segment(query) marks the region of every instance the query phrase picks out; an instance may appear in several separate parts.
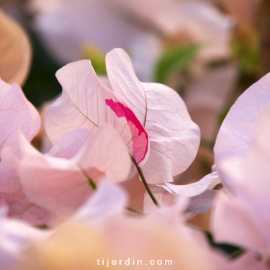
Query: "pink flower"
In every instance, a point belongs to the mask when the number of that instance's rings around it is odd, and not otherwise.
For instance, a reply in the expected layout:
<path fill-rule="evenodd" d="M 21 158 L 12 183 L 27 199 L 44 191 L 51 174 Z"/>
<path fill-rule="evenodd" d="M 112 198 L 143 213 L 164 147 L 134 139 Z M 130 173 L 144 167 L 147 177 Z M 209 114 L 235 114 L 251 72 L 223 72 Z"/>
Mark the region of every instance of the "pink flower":
<path fill-rule="evenodd" d="M 9 206 L 9 215 L 24 219 L 36 224 L 42 225 L 51 218 L 47 211 L 35 205 L 26 198 L 19 181 L 18 171 L 17 169 L 19 160 L 21 157 L 21 152 L 19 144 L 18 134 L 21 133 L 25 136 L 26 140 L 31 141 L 32 139 L 37 133 L 40 127 L 40 119 L 38 113 L 34 107 L 28 102 L 19 86 L 17 84 L 9 85 L 1 80 L 0 83 L 0 135 L 0 154 L 1 158 L 0 167 L 0 198 L 4 199 Z"/>
<path fill-rule="evenodd" d="M 68 132 L 84 128 L 93 131 L 97 129 L 102 125 L 109 124 L 117 130 L 127 147 L 130 153 L 139 165 L 145 163 L 149 154 L 148 151 L 149 147 L 148 136 L 142 125 L 131 110 L 122 102 L 121 98 L 112 92 L 96 75 L 91 65 L 90 61 L 84 60 L 69 64 L 58 71 L 56 75 L 63 88 L 62 96 L 56 100 L 48 111 L 45 121 L 46 130 L 49 137 L 53 144 Z"/>
<path fill-rule="evenodd" d="M 199 243 L 205 239 L 203 235 L 192 230 L 179 223 L 179 211 L 174 208 L 161 209 L 153 215 L 144 217 L 135 218 L 123 214 L 126 204 L 127 199 L 125 194 L 119 187 L 115 186 L 108 182 L 102 182 L 99 189 L 96 194 L 65 223 L 60 226 L 44 241 L 35 245 L 30 254 L 29 261 L 23 269 L 38 269 L 41 261 L 47 269 L 68 269 L 68 265 L 74 265 L 79 269 L 85 269 L 106 268 L 108 258 L 110 266 L 113 259 L 117 261 L 117 269 L 151 269 L 154 267 L 149 263 L 155 263 L 156 269 L 158 264 L 162 264 L 162 269 L 170 268 L 171 269 L 206 269 L 208 270 L 215 269 L 212 264 L 208 259 L 207 253 L 201 247 Z M 137 260 L 141 260 L 142 265 L 137 266 Z M 130 261 L 130 265 L 125 264 L 125 260 Z M 105 259 L 105 266 L 102 265 L 102 259 Z M 123 260 L 120 267 L 119 260 Z M 108 201 L 103 199 L 108 197 Z"/>
<path fill-rule="evenodd" d="M 269 257 L 270 240 L 268 230 L 270 224 L 269 211 L 270 207 L 269 194 L 269 165 L 268 163 L 270 151 L 269 146 L 269 119 L 270 91 L 269 85 L 270 75 L 268 74 L 243 93 L 232 107 L 225 119 L 220 129 L 215 146 L 215 155 L 216 167 L 221 180 L 225 188 L 218 198 L 214 213 L 212 219 L 214 234 L 217 241 L 227 242 L 242 246 L 261 255 L 267 264 Z"/>
<path fill-rule="evenodd" d="M 172 89 L 164 85 L 155 83 L 141 83 L 137 78 L 132 67 L 131 61 L 125 52 L 119 49 L 115 49 L 106 56 L 107 70 L 111 85 L 113 91 L 120 95 L 124 102 L 129 106 L 140 121 L 144 126 L 148 134 L 150 143 L 150 155 L 146 164 L 142 166 L 142 170 L 146 178 L 148 183 L 157 183 L 172 182 L 172 176 L 181 173 L 186 170 L 195 157 L 199 145 L 200 133 L 198 127 L 192 121 L 184 103 L 177 93 Z"/>
<path fill-rule="evenodd" d="M 199 144 L 200 133 L 198 128 L 190 118 L 184 103 L 175 91 L 161 84 L 149 83 L 141 83 L 136 77 L 129 57 L 122 49 L 115 49 L 108 54 L 106 59 L 109 78 L 105 85 L 96 75 L 89 61 L 81 61 L 69 64 L 57 72 L 57 77 L 63 88 L 62 96 L 55 102 L 49 110 L 45 122 L 46 129 L 50 139 L 54 143 L 67 132 L 81 128 L 94 130 L 103 124 L 109 124 L 117 130 L 137 164 L 141 167 L 148 183 L 162 183 L 172 181 L 173 176 L 182 172 L 188 167 L 195 157 Z"/>

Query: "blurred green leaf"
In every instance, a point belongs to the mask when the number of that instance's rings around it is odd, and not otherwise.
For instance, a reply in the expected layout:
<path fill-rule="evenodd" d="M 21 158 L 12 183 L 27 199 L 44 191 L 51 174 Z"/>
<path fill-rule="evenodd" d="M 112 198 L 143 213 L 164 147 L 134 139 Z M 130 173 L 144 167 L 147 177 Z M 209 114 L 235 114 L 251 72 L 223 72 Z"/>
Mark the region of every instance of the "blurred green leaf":
<path fill-rule="evenodd" d="M 231 49 L 233 57 L 238 61 L 242 70 L 245 74 L 254 73 L 258 72 L 259 62 L 260 52 L 259 37 L 257 32 L 252 32 L 246 33 L 236 32 L 233 37 L 232 40 L 231 45 Z"/>
<path fill-rule="evenodd" d="M 105 75 L 107 74 L 106 70 L 105 57 L 104 53 L 97 47 L 89 45 L 84 45 L 82 48 L 82 59 L 90 59 L 93 67 L 97 75 Z"/>
<path fill-rule="evenodd" d="M 231 259 L 234 259 L 246 252 L 245 251 L 242 247 L 237 246 L 226 243 L 217 243 L 214 241 L 212 233 L 210 231 L 202 229 L 202 228 L 189 224 L 187 224 L 187 226 L 195 230 L 197 230 L 203 233 L 206 237 L 206 238 L 213 249 L 216 249 L 222 252 L 226 255 Z"/>
<path fill-rule="evenodd" d="M 211 246 L 215 249 L 217 249 L 228 255 L 230 259 L 234 259 L 246 252 L 245 251 L 243 248 L 233 245 L 226 243 L 216 243 L 213 238 L 212 234 L 208 231 L 204 231 L 205 234 L 208 239 L 209 242 Z"/>
<path fill-rule="evenodd" d="M 187 69 L 197 54 L 199 50 L 200 46 L 198 45 L 189 45 L 191 46 L 178 47 L 174 47 L 167 50 L 162 54 L 157 63 L 156 68 L 154 74 L 154 78 L 156 82 L 165 83 L 166 81 L 174 72 L 179 71 L 183 71 Z"/>

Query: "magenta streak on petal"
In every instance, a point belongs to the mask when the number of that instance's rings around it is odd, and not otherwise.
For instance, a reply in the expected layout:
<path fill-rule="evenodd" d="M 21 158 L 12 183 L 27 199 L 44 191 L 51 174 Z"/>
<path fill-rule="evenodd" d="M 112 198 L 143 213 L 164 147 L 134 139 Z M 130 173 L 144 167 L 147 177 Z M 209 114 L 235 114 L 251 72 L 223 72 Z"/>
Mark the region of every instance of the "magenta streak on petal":
<path fill-rule="evenodd" d="M 115 102 L 111 99 L 106 99 L 105 101 L 108 106 L 113 110 L 118 118 L 125 117 L 126 119 L 132 135 L 133 149 L 133 156 L 136 161 L 138 165 L 145 157 L 147 153 L 148 149 L 148 135 L 144 128 L 131 109 L 127 107 L 123 104 L 119 102 Z"/>

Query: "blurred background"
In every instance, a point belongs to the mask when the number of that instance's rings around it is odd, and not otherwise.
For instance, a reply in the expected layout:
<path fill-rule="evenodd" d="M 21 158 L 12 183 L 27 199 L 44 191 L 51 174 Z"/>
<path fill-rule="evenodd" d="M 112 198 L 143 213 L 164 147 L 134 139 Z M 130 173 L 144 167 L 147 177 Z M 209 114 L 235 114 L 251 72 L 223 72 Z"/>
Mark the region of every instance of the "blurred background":
<path fill-rule="evenodd" d="M 185 102 L 192 119 L 200 126 L 202 138 L 199 151 L 195 161 L 187 171 L 175 178 L 175 182 L 181 184 L 191 183 L 200 179 L 211 171 L 211 167 L 214 163 L 213 148 L 216 136 L 221 123 L 230 107 L 241 93 L 261 77 L 270 71 L 270 2 L 266 0 L 124 0 L 0 0 L 0 77 L 7 82 L 20 84 L 29 100 L 43 113 L 47 108 L 43 105 L 60 94 L 61 88 L 55 77 L 55 72 L 67 63 L 81 59 L 90 59 L 98 75 L 106 75 L 105 56 L 107 52 L 114 48 L 120 47 L 126 50 L 132 59 L 135 71 L 140 80 L 146 82 L 158 82 L 168 85 L 178 92 Z M 197 215 L 193 223 L 199 222 L 202 227 L 208 227 L 207 215 Z M 136 184 L 131 184 L 130 190 L 136 191 Z M 141 208 L 140 202 L 135 203 L 135 207 Z"/>

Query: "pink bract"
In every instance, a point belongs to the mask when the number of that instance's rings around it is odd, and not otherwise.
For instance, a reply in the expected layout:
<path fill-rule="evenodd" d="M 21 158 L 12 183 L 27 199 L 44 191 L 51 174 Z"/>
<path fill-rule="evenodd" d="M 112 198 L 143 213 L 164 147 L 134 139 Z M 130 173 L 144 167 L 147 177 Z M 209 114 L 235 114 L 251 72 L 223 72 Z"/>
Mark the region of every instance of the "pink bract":
<path fill-rule="evenodd" d="M 173 181 L 172 177 L 185 171 L 194 159 L 197 153 L 200 139 L 200 132 L 198 126 L 192 122 L 185 105 L 183 101 L 177 93 L 172 89 L 164 85 L 155 83 L 141 83 L 136 76 L 129 57 L 122 49 L 115 49 L 106 55 L 107 71 L 111 86 L 114 92 L 121 96 L 127 106 L 131 109 L 142 124 L 148 134 L 150 143 L 150 155 L 148 161 L 142 166 L 142 170 L 148 183 L 155 184 L 160 184 Z"/>
<path fill-rule="evenodd" d="M 56 75 L 62 86 L 63 90 L 61 97 L 54 102 L 47 114 L 45 125 L 48 135 L 53 144 L 68 132 L 78 129 L 86 129 L 93 131 L 106 124 L 110 125 L 117 130 L 128 149 L 130 154 L 134 157 L 137 163 L 141 166 L 145 163 L 148 157 L 149 147 L 148 136 L 141 123 L 137 120 L 135 116 L 119 97 L 108 88 L 96 75 L 90 62 L 86 60 L 81 60 L 67 65 L 59 70 Z M 113 106 L 107 104 L 118 104 L 117 108 L 117 112 L 113 110 Z"/>
<path fill-rule="evenodd" d="M 0 80 L 0 145 L 0 154 L 1 158 L 0 167 L 0 197 L 5 200 L 9 207 L 9 215 L 26 220 L 37 225 L 42 225 L 51 218 L 49 213 L 45 210 L 37 206 L 26 198 L 19 181 L 18 170 L 18 165 L 21 154 L 18 137 L 19 133 L 23 134 L 27 141 L 31 141 L 40 129 L 40 118 L 38 113 L 32 104 L 26 99 L 20 87 L 16 84 L 10 85 Z"/>
<path fill-rule="evenodd" d="M 106 126 L 98 129 L 91 135 L 89 130 L 83 129 L 75 130 L 67 134 L 56 143 L 48 155 L 44 155 L 35 150 L 22 136 L 20 141 L 23 154 L 22 160 L 20 163 L 20 179 L 25 193 L 30 200 L 41 206 L 60 217 L 68 215 L 78 208 L 93 192 L 93 187 L 91 181 L 98 185 L 101 179 L 106 178 L 115 184 L 126 180 L 130 170 L 131 162 L 127 149 L 120 137 L 113 128 Z M 51 152 L 55 156 L 49 156 Z"/>

